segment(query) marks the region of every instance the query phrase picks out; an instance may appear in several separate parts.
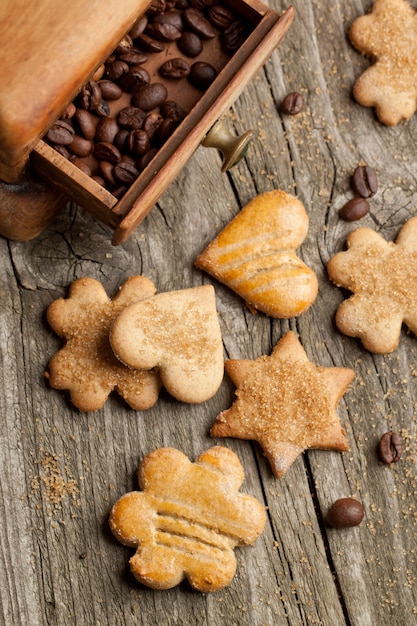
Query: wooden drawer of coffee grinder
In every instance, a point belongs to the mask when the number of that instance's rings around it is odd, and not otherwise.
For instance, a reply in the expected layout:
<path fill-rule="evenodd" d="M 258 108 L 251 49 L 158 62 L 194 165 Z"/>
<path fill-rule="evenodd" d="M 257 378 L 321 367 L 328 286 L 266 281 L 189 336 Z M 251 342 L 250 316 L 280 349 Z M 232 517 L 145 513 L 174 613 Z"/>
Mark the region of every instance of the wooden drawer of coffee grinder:
<path fill-rule="evenodd" d="M 32 41 L 25 42 L 26 51 L 35 46 L 37 59 L 19 57 L 18 66 L 21 82 L 19 95 L 21 102 L 30 87 L 33 100 L 17 121 L 10 116 L 2 135 L 10 136 L 11 126 L 20 130 L 16 139 L 2 144 L 8 149 L 0 149 L 0 196 L 6 194 L 9 206 L 13 205 L 15 188 L 46 184 L 46 198 L 38 211 L 48 213 L 45 222 L 49 219 L 48 205 L 62 205 L 63 199 L 71 198 L 113 230 L 112 244 L 124 242 L 152 208 L 201 143 L 219 148 L 225 153 L 224 170 L 233 165 L 244 153 L 251 135 L 250 131 L 233 143 L 232 155 L 222 147 L 224 129 L 218 118 L 227 110 L 277 46 L 290 26 L 294 13 L 292 7 L 280 16 L 258 0 L 221 0 L 220 13 L 221 25 L 211 21 L 207 0 L 195 0 L 183 8 L 182 1 L 156 0 L 151 4 L 147 0 L 111 1 L 104 5 L 96 0 L 73 0 L 70 12 L 64 0 L 41 0 L 45 12 L 40 11 L 41 32 L 34 36 L 37 23 L 31 14 L 28 0 L 16 0 L 29 23 L 20 20 L 21 33 L 30 28 Z M 134 74 L 135 67 L 145 71 L 144 83 L 162 85 L 165 91 L 164 101 L 175 101 L 184 113 L 181 119 L 170 125 L 169 135 L 156 132 L 164 117 L 161 103 L 143 112 L 143 125 L 149 114 L 156 121 L 143 155 L 138 153 L 131 135 L 134 130 L 144 130 L 129 123 L 119 129 L 126 131 L 113 140 L 109 156 L 92 138 L 90 154 L 86 150 L 71 152 L 72 146 L 58 146 L 51 141 L 51 129 L 57 121 L 73 128 L 74 136 L 81 134 L 76 117 L 64 119 L 62 113 L 72 101 L 79 108 L 89 108 L 84 95 L 91 85 L 110 78 L 123 89 L 120 97 L 102 101 L 101 106 L 89 111 L 89 119 L 98 125 L 103 116 L 121 120 L 119 113 L 127 107 L 142 108 L 138 82 L 113 77 L 114 62 L 125 49 L 143 53 L 139 64 L 125 62 L 122 74 Z M 214 31 L 207 36 L 198 34 L 203 50 L 193 58 L 185 54 L 177 33 L 168 33 L 155 26 L 167 12 L 179 13 L 185 30 L 197 32 L 201 25 L 195 17 L 208 21 Z M 160 68 L 164 62 L 179 58 L 185 75 L 178 78 L 162 75 Z M 121 160 L 128 163 L 129 177 L 113 178 L 109 161 L 113 167 Z M 193 67 L 195 63 L 209 64 L 213 74 L 205 85 Z M 9 223 L 5 235 L 20 240 L 21 217 L 17 216 L 15 237 Z M 156 40 L 161 51 L 148 51 L 150 35 L 153 49 Z M 35 64 L 38 89 L 31 74 Z M 0 234 L 5 219 L 0 208 Z M 25 222 L 33 218 L 23 210 Z M 57 15 L 55 23 L 48 10 Z M 50 62 L 55 73 L 47 71 Z"/>

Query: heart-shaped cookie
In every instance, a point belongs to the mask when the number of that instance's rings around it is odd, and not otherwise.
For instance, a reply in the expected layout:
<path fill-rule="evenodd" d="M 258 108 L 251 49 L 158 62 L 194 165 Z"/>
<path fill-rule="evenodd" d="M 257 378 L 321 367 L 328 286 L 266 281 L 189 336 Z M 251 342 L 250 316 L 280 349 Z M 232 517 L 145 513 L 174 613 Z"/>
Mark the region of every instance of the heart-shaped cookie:
<path fill-rule="evenodd" d="M 318 282 L 315 273 L 298 258 L 295 252 L 307 236 L 309 221 L 307 213 L 299 200 L 281 190 L 275 190 L 260 194 L 248 203 L 240 212 L 209 245 L 197 259 L 194 265 L 207 272 L 226 285 L 243 298 L 251 309 L 259 310 L 270 316 L 278 318 L 288 318 L 298 316 L 309 308 L 316 298 L 318 290 Z"/>
<path fill-rule="evenodd" d="M 151 369 L 157 366 L 163 384 L 169 393 L 178 400 L 189 403 L 197 403 L 204 402 L 215 394 L 222 382 L 224 371 L 223 346 L 220 328 L 216 308 L 214 288 L 208 285 L 187 289 L 159 294 L 128 307 L 115 319 L 110 332 L 110 342 L 113 350 L 118 359 L 130 367 L 140 369 Z"/>

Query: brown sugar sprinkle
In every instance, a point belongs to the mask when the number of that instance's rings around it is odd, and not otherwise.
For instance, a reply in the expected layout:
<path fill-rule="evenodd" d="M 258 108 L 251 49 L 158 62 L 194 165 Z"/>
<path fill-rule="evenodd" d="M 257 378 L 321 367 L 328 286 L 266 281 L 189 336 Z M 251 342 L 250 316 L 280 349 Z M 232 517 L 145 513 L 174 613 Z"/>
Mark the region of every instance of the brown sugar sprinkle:
<path fill-rule="evenodd" d="M 361 257 L 360 264 L 353 268 L 350 288 L 356 293 L 366 293 L 372 295 L 373 303 L 376 297 L 384 302 L 389 298 L 391 308 L 397 304 L 401 310 L 417 307 L 417 274 L 415 269 L 417 265 L 417 253 L 408 252 L 389 241 L 389 251 L 384 253 L 378 245 L 369 249 L 365 257 Z"/>
<path fill-rule="evenodd" d="M 76 480 L 70 476 L 66 467 L 64 476 L 61 469 L 60 456 L 48 453 L 44 453 L 42 460 L 39 463 L 41 473 L 39 481 L 33 478 L 31 482 L 33 492 L 40 488 L 40 482 L 44 487 L 44 492 L 43 497 L 49 506 L 50 510 L 61 508 L 61 503 L 65 498 L 69 497 L 73 503 L 78 503 L 78 498 L 79 490 Z"/>
<path fill-rule="evenodd" d="M 328 392 L 322 382 L 320 369 L 312 364 L 289 359 L 272 363 L 268 357 L 262 357 L 256 361 L 260 365 L 252 372 L 251 377 L 236 392 L 238 400 L 237 404 L 241 420 L 248 432 L 259 433 L 261 429 L 265 437 L 281 438 L 296 445 L 306 446 L 314 441 L 333 420 L 333 414 L 328 396 Z"/>

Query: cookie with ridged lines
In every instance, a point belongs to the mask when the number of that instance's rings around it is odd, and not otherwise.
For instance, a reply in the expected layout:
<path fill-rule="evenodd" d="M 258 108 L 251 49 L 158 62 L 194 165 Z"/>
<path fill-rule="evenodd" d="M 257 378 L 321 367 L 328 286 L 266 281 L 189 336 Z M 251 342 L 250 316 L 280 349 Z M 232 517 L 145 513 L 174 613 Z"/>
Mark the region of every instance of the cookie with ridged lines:
<path fill-rule="evenodd" d="M 289 318 L 297 316 L 305 312 L 315 300 L 318 292 L 318 282 L 315 272 L 300 259 L 296 253 L 308 234 L 309 218 L 302 203 L 295 197 L 281 190 L 274 190 L 260 194 L 249 202 L 196 259 L 195 265 L 208 273 L 227 286 L 244 299 L 252 311 L 260 311 L 271 317 L 282 318 Z"/>

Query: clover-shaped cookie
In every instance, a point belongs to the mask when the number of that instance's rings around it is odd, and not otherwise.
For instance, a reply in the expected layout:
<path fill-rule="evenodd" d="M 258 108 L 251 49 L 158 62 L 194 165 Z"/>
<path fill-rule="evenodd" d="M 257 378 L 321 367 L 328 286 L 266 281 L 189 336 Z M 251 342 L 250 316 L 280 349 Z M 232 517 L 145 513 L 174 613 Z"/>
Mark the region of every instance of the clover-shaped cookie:
<path fill-rule="evenodd" d="M 231 582 L 236 570 L 235 547 L 252 544 L 262 532 L 266 521 L 265 509 L 255 498 L 238 491 L 244 479 L 243 468 L 238 458 L 230 449 L 219 446 L 207 450 L 194 464 L 181 452 L 172 448 L 160 448 L 150 453 L 143 459 L 138 473 L 140 492 L 131 492 L 124 495 L 113 505 L 109 520 L 111 529 L 115 537 L 124 544 L 137 550 L 130 560 L 131 571 L 138 581 L 154 589 L 166 589 L 174 587 L 186 577 L 194 589 L 204 592 L 219 590 Z"/>
<path fill-rule="evenodd" d="M 262 447 L 276 478 L 283 477 L 297 457 L 307 449 L 314 449 L 344 451 L 348 450 L 346 435 L 336 414 L 336 406 L 354 377 L 354 372 L 347 368 L 334 367 L 328 368 L 316 366 L 310 362 L 300 342 L 293 332 L 289 331 L 280 340 L 270 356 L 262 356 L 255 360 L 227 360 L 224 367 L 237 387 L 236 399 L 231 408 L 221 413 L 209 432 L 214 437 L 232 437 L 257 441 Z"/>
<path fill-rule="evenodd" d="M 281 190 L 275 190 L 260 194 L 248 203 L 209 245 L 196 260 L 195 265 L 229 287 L 245 300 L 251 310 L 259 310 L 269 316 L 280 318 L 288 318 L 300 315 L 309 308 L 317 296 L 318 284 L 314 271 L 307 267 L 295 252 L 307 236 L 309 220 L 303 205 L 294 197 Z"/>
<path fill-rule="evenodd" d="M 349 235 L 347 241 L 348 249 L 333 256 L 327 266 L 329 277 L 336 285 L 347 289 L 354 294 L 339 306 L 336 315 L 336 324 L 340 331 L 349 336 L 360 338 L 365 348 L 374 353 L 389 353 L 396 349 L 399 342 L 402 324 L 405 323 L 413 333 L 417 334 L 417 216 L 407 221 L 399 233 L 396 242 L 388 242 L 372 229 L 366 228 L 358 228 Z"/>
<path fill-rule="evenodd" d="M 132 368 L 146 369 L 157 367 L 163 384 L 169 393 L 179 401 L 191 403 L 198 403 L 206 401 L 216 393 L 223 379 L 224 371 L 223 346 L 216 306 L 214 288 L 210 285 L 163 293 L 134 304 L 124 309 L 113 323 L 110 334 L 110 342 L 114 352 L 121 361 Z"/>
<path fill-rule="evenodd" d="M 109 331 L 114 318 L 128 305 L 153 295 L 156 290 L 152 282 L 143 276 L 132 276 L 124 283 L 113 300 L 110 300 L 101 284 L 96 280 L 87 277 L 79 279 L 71 284 L 68 299 L 61 298 L 51 303 L 47 310 L 47 318 L 50 325 L 57 334 L 65 339 L 65 346 L 53 356 L 49 363 L 47 375 L 51 388 L 69 390 L 72 403 L 81 411 L 95 411 L 102 407 L 113 390 L 117 391 L 132 408 L 140 410 L 150 408 L 157 400 L 161 384 L 158 374 L 154 371 L 142 371 L 129 368 L 116 359 L 109 343 Z"/>
<path fill-rule="evenodd" d="M 407 0 L 376 0 L 370 13 L 355 19 L 349 31 L 349 37 L 353 45 L 361 52 L 371 57 L 374 62 L 358 79 L 354 85 L 353 94 L 359 104 L 369 107 L 375 107 L 377 116 L 382 123 L 392 126 L 410 118 L 417 109 L 417 13 Z"/>

